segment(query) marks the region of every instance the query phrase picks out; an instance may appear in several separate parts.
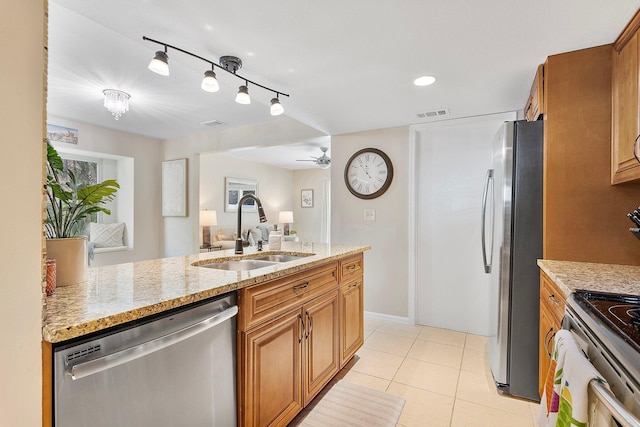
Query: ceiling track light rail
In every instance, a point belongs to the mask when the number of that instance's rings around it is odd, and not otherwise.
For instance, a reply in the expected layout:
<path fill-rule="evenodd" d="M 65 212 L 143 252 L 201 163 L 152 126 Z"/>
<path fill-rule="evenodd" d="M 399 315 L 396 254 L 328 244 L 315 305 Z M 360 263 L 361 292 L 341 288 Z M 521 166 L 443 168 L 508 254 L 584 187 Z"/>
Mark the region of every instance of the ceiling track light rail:
<path fill-rule="evenodd" d="M 224 56 L 220 57 L 220 64 L 175 46 L 143 36 L 143 40 L 147 41 L 160 45 L 164 47 L 164 51 L 157 51 L 148 68 L 152 71 L 165 76 L 169 76 L 168 55 L 168 48 L 181 52 L 210 64 L 211 69 L 205 71 L 202 85 L 202 89 L 209 92 L 216 92 L 219 88 L 214 70 L 216 67 L 227 72 L 244 81 L 244 84 L 239 87 L 238 94 L 235 101 L 242 104 L 249 104 L 250 100 L 248 89 L 249 84 L 259 87 L 275 94 L 271 101 L 271 115 L 279 115 L 283 113 L 284 109 L 280 103 L 279 95 L 289 97 L 289 94 L 270 88 L 248 79 L 238 74 L 237 71 L 242 67 L 242 63 L 241 59 L 233 56 Z"/>

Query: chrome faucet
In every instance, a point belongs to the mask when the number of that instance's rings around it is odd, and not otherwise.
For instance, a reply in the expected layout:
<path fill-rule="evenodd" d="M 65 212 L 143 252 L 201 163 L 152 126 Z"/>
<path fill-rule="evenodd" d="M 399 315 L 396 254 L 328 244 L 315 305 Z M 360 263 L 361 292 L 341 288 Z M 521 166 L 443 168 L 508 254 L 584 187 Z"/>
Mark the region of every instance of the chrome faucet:
<path fill-rule="evenodd" d="M 249 199 L 253 199 L 257 204 L 259 219 L 260 223 L 264 223 L 268 221 L 267 220 L 261 202 L 257 197 L 252 194 L 247 194 L 240 199 L 238 203 L 237 224 L 237 235 L 235 243 L 235 254 L 243 254 L 243 244 L 241 232 L 242 205 Z"/>

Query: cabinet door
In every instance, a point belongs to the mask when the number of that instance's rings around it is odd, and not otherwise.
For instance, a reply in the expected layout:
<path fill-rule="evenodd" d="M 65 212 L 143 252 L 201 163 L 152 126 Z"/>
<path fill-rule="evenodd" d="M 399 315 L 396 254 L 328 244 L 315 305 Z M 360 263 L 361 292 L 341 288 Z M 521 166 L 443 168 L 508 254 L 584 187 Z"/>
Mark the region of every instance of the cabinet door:
<path fill-rule="evenodd" d="M 612 109 L 612 184 L 626 182 L 640 179 L 640 164 L 635 158 L 633 152 L 634 143 L 639 133 L 639 114 L 638 103 L 639 89 L 638 84 L 639 70 L 639 33 L 636 32 L 624 45 L 614 45 L 613 56 Z"/>
<path fill-rule="evenodd" d="M 543 65 L 539 65 L 530 90 L 530 95 L 527 101 L 527 103 L 524 109 L 524 116 L 527 121 L 535 121 L 544 113 L 543 108 L 543 74 L 544 70 Z"/>
<path fill-rule="evenodd" d="M 363 298 L 363 282 L 361 276 L 360 278 L 342 285 L 340 289 L 340 365 L 342 368 L 363 344 L 364 340 Z"/>
<path fill-rule="evenodd" d="M 539 389 L 540 397 L 542 397 L 546 379 L 550 364 L 550 354 L 553 349 L 554 339 L 556 333 L 559 327 L 554 318 L 549 312 L 546 307 L 546 302 L 541 299 L 539 338 Z"/>
<path fill-rule="evenodd" d="M 303 338 L 302 311 L 298 309 L 288 313 L 282 317 L 242 335 L 243 336 L 240 361 L 244 361 L 245 366 L 240 366 L 242 386 L 239 407 L 241 411 L 239 418 L 244 426 L 286 425 L 302 408 L 302 391 L 300 386 L 302 373 L 302 347 L 301 342 Z"/>
<path fill-rule="evenodd" d="M 339 361 L 338 294 L 338 289 L 316 299 L 304 306 L 305 329 L 304 398 L 304 405 L 308 404 L 311 400 L 328 382 L 339 371 Z"/>

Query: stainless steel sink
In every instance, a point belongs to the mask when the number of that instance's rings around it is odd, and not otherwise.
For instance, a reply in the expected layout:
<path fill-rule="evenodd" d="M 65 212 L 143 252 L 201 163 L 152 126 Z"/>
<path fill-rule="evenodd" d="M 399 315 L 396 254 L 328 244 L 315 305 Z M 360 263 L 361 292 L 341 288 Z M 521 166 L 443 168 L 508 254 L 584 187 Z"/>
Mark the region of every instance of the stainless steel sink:
<path fill-rule="evenodd" d="M 270 266 L 272 265 L 279 264 L 276 262 L 253 259 L 240 259 L 236 260 L 230 260 L 205 264 L 200 264 L 197 266 L 203 267 L 223 270 L 238 271 L 247 271 Z"/>
<path fill-rule="evenodd" d="M 251 258 L 254 260 L 261 260 L 274 262 L 278 263 L 287 262 L 300 259 L 306 257 L 302 255 L 279 254 L 270 254 L 268 255 L 259 256 Z"/>
<path fill-rule="evenodd" d="M 290 254 L 254 254 L 250 258 L 245 256 L 239 259 L 228 259 L 223 261 L 204 263 L 193 263 L 194 266 L 224 270 L 235 271 L 247 271 L 261 268 L 296 260 L 297 260 L 313 254 L 296 255 Z"/>

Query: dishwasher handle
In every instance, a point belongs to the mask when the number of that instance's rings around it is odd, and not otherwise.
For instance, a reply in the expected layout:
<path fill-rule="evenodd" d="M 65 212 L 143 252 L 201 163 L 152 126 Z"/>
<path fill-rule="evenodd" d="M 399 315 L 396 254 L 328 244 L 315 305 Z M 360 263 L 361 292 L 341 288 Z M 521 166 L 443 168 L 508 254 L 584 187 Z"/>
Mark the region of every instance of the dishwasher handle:
<path fill-rule="evenodd" d="M 219 313 L 213 316 L 179 330 L 133 347 L 128 348 L 93 360 L 67 367 L 66 374 L 70 375 L 73 380 L 84 378 L 111 368 L 145 356 L 180 342 L 203 332 L 214 327 L 235 316 L 238 312 L 238 306 L 234 305 Z"/>

